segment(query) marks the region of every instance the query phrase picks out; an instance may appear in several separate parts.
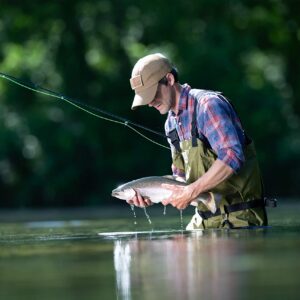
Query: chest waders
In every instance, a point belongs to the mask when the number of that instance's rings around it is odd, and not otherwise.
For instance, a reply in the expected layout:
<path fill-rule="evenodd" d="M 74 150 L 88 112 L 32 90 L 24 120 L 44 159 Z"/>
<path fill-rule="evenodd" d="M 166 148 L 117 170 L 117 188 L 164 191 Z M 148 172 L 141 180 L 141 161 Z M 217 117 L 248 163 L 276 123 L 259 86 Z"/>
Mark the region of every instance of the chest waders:
<path fill-rule="evenodd" d="M 253 142 L 249 142 L 244 148 L 245 162 L 241 169 L 235 174 L 211 190 L 211 192 L 221 194 L 222 198 L 218 209 L 215 214 L 211 213 L 204 204 L 199 203 L 197 208 L 199 214 L 203 220 L 199 226 L 194 225 L 194 229 L 219 228 L 232 228 L 267 225 L 268 224 L 263 194 L 262 182 Z M 196 122 L 196 103 L 195 103 L 192 123 L 191 139 L 180 141 L 176 129 L 172 130 L 169 135 L 176 150 L 172 155 L 173 164 L 178 168 L 185 171 L 185 178 L 188 183 L 192 183 L 208 171 L 208 170 L 216 160 L 217 156 L 211 148 L 199 139 Z"/>

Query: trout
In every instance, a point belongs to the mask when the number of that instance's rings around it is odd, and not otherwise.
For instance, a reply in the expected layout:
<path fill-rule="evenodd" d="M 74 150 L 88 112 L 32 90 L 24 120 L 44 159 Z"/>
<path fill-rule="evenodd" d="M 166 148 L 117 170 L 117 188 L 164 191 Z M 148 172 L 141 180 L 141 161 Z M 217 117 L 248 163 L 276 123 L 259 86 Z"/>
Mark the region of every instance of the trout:
<path fill-rule="evenodd" d="M 136 192 L 139 192 L 143 198 L 147 198 L 154 203 L 159 203 L 171 196 L 172 191 L 166 188 L 162 187 L 162 184 L 178 185 L 186 187 L 187 183 L 176 180 L 166 176 L 152 176 L 142 178 L 128 182 L 118 187 L 112 191 L 112 196 L 127 201 L 132 199 L 136 194 Z M 191 202 L 191 205 L 198 206 L 198 203 L 201 202 L 213 213 L 215 213 L 217 209 L 217 205 L 221 196 L 210 192 L 206 192 L 201 194 Z"/>

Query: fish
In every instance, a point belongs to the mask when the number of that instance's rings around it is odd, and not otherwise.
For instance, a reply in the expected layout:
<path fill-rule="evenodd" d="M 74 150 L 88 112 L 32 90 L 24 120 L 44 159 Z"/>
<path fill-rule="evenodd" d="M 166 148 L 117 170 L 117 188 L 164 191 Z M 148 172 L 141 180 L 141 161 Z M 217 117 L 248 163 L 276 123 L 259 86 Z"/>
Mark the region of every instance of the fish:
<path fill-rule="evenodd" d="M 132 199 L 136 194 L 136 192 L 139 192 L 143 198 L 147 198 L 153 203 L 159 203 L 171 196 L 172 190 L 162 187 L 162 184 L 168 184 L 173 185 L 186 186 L 187 183 L 173 179 L 172 176 L 151 176 L 149 177 L 145 177 L 131 181 L 119 186 L 112 191 L 111 195 L 116 198 L 127 201 Z M 196 206 L 196 208 L 201 201 L 212 213 L 215 213 L 217 209 L 217 206 L 220 200 L 220 195 L 210 192 L 206 192 L 201 194 L 191 202 L 191 205 Z"/>

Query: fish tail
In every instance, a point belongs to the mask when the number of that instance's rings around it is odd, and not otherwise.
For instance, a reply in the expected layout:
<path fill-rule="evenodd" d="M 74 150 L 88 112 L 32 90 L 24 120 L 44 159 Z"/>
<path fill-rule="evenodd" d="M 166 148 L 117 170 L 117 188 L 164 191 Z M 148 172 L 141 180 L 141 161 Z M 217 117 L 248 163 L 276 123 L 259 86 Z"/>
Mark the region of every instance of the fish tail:
<path fill-rule="evenodd" d="M 206 193 L 201 194 L 190 204 L 196 206 L 197 206 L 199 202 L 201 202 L 213 213 L 215 213 L 216 212 L 219 205 L 221 199 L 220 195 L 212 193 L 213 192 L 208 192 Z"/>

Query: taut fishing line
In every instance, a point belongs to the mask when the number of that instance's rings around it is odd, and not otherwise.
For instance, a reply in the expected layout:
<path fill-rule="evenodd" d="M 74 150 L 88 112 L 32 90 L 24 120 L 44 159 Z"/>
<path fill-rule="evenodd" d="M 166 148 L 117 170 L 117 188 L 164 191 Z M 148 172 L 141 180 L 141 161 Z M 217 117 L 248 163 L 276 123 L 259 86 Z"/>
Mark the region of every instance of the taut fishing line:
<path fill-rule="evenodd" d="M 15 84 L 32 91 L 38 93 L 55 98 L 62 100 L 91 115 L 98 118 L 118 124 L 123 125 L 127 127 L 147 140 L 153 143 L 166 149 L 170 149 L 170 148 L 155 141 L 151 139 L 133 127 L 137 127 L 162 137 L 168 137 L 164 134 L 156 131 L 144 126 L 131 121 L 122 117 L 113 114 L 98 108 L 88 105 L 83 102 L 63 95 L 39 86 L 33 83 L 27 83 L 10 75 L 0 72 L 0 77 L 5 79 Z"/>

